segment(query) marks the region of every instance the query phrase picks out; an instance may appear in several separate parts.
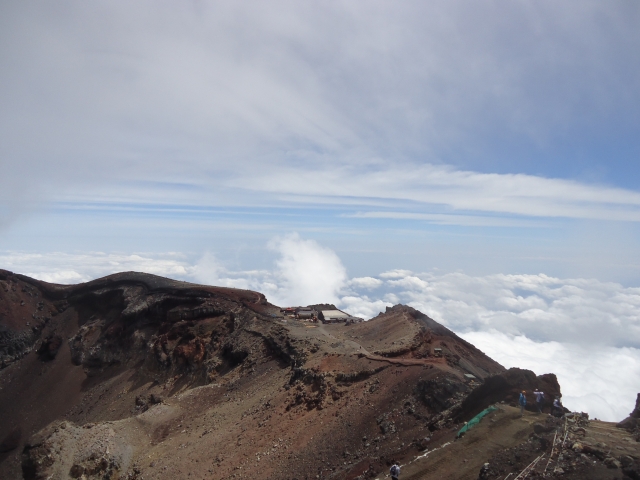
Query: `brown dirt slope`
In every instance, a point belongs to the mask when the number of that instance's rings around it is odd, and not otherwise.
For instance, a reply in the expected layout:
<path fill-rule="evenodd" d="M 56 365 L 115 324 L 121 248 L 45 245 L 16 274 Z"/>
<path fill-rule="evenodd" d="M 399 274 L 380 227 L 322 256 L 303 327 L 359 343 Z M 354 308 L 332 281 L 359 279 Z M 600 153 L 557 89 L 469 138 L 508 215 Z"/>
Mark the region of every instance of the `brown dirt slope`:
<path fill-rule="evenodd" d="M 579 414 L 569 414 L 562 419 L 527 411 L 522 418 L 519 409 L 505 404 L 499 404 L 497 410 L 484 417 L 480 423 L 458 440 L 454 429 L 442 434 L 437 441 L 431 443 L 428 450 L 411 458 L 406 458 L 401 464 L 402 480 L 434 479 L 445 480 L 499 480 L 519 478 L 553 478 L 573 480 L 589 479 L 594 480 L 634 479 L 639 478 L 640 444 L 628 432 L 615 427 L 613 423 L 589 420 Z M 386 470 L 381 472 L 375 477 L 382 480 L 386 475 Z"/>

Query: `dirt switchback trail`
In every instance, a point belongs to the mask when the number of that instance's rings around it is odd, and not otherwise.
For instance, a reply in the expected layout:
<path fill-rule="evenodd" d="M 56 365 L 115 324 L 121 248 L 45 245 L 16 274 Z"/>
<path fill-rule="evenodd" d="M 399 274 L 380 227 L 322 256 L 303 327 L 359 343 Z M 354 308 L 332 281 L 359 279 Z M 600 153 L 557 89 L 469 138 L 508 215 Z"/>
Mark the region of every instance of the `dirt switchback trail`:
<path fill-rule="evenodd" d="M 436 479 L 441 480 L 476 480 L 481 468 L 487 459 L 504 449 L 515 446 L 527 440 L 528 436 L 533 432 L 533 425 L 538 419 L 537 415 L 527 412 L 524 418 L 520 417 L 519 409 L 507 406 L 500 406 L 500 408 L 483 419 L 478 426 L 469 430 L 461 439 L 455 440 L 457 429 L 440 438 L 439 445 L 429 445 L 429 451 L 420 454 L 402 465 L 402 480 Z M 383 472 L 377 479 L 383 480 L 387 472 Z"/>
<path fill-rule="evenodd" d="M 526 411 L 522 418 L 518 408 L 499 403 L 498 410 L 491 412 L 459 439 L 455 438 L 457 429 L 453 429 L 428 446 L 427 451 L 405 461 L 402 467 L 402 480 L 434 479 L 445 480 L 503 480 L 507 478 L 515 478 L 530 466 L 531 470 L 527 478 L 560 478 L 568 480 L 608 480 L 640 478 L 636 462 L 640 457 L 640 443 L 630 432 L 616 427 L 614 423 L 586 419 L 579 414 L 568 414 L 563 418 L 554 418 L 549 415 Z M 380 480 L 388 477 L 387 472 L 383 471 L 375 477 Z"/>

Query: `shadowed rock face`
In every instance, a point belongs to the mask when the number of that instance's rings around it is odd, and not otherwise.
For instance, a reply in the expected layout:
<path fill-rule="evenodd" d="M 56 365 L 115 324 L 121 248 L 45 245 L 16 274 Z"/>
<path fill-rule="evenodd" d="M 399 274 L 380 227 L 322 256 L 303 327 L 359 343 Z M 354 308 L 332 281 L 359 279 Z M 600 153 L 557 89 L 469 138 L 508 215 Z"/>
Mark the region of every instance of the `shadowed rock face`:
<path fill-rule="evenodd" d="M 635 408 L 627 418 L 617 424 L 618 428 L 623 428 L 630 431 L 636 431 L 640 425 L 640 392 L 637 396 Z"/>
<path fill-rule="evenodd" d="M 202 367 L 206 357 L 215 357 L 214 352 L 222 349 L 222 340 L 233 331 L 236 318 L 266 311 L 269 307 L 264 296 L 255 292 L 193 285 L 150 275 L 131 272 L 114 275 L 76 286 L 53 285 L 4 271 L 0 271 L 5 293 L 19 289 L 33 299 L 26 304 L 19 296 L 5 295 L 2 303 L 8 313 L 19 302 L 33 321 L 2 322 L 3 334 L 0 346 L 5 366 L 31 350 L 37 341 L 37 352 L 42 360 L 53 360 L 62 344 L 62 338 L 54 333 L 41 340 L 42 332 L 53 318 L 72 307 L 79 327 L 68 341 L 73 362 L 84 367 L 87 374 L 92 375 L 109 366 L 149 360 L 148 368 L 159 367 L 170 372 Z M 67 319 L 46 329 L 55 333 Z"/>
<path fill-rule="evenodd" d="M 354 325 L 320 325 L 281 317 L 280 310 L 256 292 L 188 284 L 150 275 L 128 272 L 73 286 L 52 285 L 2 270 L 1 326 L 8 334 L 0 348 L 9 353 L 0 374 L 1 432 L 19 432 L 6 440 L 5 453 L 0 453 L 1 478 L 155 478 L 220 478 L 240 473 L 249 478 L 369 478 L 384 470 L 390 460 L 412 455 L 424 447 L 425 434 L 436 440 L 450 431 L 454 418 L 466 415 L 489 399 L 508 400 L 511 390 L 501 387 L 500 394 L 491 396 L 480 385 L 505 372 L 502 367 L 464 340 L 415 309 L 399 305 L 369 321 Z M 529 383 L 542 380 L 527 372 L 520 374 Z M 507 384 L 520 389 L 520 381 L 507 376 Z M 464 376 L 473 373 L 475 381 Z"/>
<path fill-rule="evenodd" d="M 264 308 L 269 308 L 264 296 L 256 292 L 194 285 L 151 275 L 129 272 L 114 275 L 83 284 L 68 286 L 49 284 L 0 269 L 0 366 L 5 367 L 31 351 L 36 343 L 43 360 L 51 360 L 60 348 L 60 336 L 52 335 L 40 342 L 43 330 L 56 331 L 69 320 L 57 321 L 55 326 L 48 326 L 54 318 L 72 307 L 79 327 L 74 338 L 69 340 L 74 362 L 90 371 L 129 360 L 143 358 L 147 352 L 144 343 L 154 335 L 160 335 L 152 351 L 165 362 L 173 365 L 181 359 L 188 365 L 202 362 L 203 356 L 196 337 L 202 337 L 204 332 L 215 335 L 221 327 L 221 332 L 232 332 L 235 312 L 251 307 L 254 311 L 263 313 Z M 221 325 L 205 327 L 194 333 L 192 327 L 201 319 L 210 319 L 226 316 L 215 323 Z"/>
<path fill-rule="evenodd" d="M 483 384 L 471 392 L 461 404 L 459 412 L 456 412 L 456 419 L 464 421 L 468 420 L 492 404 L 502 401 L 516 405 L 520 392 L 526 391 L 527 403 L 526 410 L 537 411 L 536 403 L 533 394 L 534 389 L 538 389 L 545 394 L 542 407 L 546 414 L 550 412 L 554 397 L 561 395 L 560 388 L 555 374 L 546 374 L 537 376 L 532 371 L 516 368 L 512 368 L 507 371 L 487 378 Z"/>
<path fill-rule="evenodd" d="M 29 281 L 25 281 L 9 272 L 0 269 L 0 370 L 17 361 L 30 352 L 34 344 L 40 337 L 44 328 L 58 312 L 53 302 L 43 297 L 42 292 Z"/>

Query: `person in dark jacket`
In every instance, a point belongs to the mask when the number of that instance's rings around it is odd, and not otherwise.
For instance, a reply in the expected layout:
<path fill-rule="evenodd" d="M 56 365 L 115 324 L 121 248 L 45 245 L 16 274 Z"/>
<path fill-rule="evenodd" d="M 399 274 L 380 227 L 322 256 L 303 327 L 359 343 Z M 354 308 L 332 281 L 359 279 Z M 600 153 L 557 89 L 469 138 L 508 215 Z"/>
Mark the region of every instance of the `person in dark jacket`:
<path fill-rule="evenodd" d="M 400 466 L 396 463 L 394 463 L 390 469 L 390 473 L 392 480 L 398 480 L 400 473 Z"/>

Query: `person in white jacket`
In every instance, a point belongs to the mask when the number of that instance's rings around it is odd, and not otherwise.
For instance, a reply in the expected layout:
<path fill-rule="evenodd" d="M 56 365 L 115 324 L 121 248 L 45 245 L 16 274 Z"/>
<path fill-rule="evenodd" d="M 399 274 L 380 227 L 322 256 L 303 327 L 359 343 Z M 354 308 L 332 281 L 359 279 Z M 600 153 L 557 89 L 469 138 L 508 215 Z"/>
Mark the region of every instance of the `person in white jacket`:
<path fill-rule="evenodd" d="M 540 391 L 537 388 L 533 393 L 535 397 L 536 403 L 537 408 L 539 413 L 542 413 L 542 406 L 544 398 L 544 392 Z"/>
<path fill-rule="evenodd" d="M 398 464 L 394 463 L 390 469 L 390 473 L 392 480 L 398 480 L 400 473 L 400 467 Z"/>

